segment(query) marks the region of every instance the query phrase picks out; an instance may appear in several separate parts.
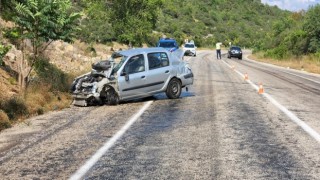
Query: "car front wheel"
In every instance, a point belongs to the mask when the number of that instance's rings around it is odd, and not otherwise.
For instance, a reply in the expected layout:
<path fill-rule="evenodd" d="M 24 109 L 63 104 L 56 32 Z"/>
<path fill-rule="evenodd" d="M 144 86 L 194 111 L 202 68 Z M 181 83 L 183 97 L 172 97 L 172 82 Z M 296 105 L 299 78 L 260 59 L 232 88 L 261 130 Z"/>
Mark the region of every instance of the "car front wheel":
<path fill-rule="evenodd" d="M 171 79 L 167 87 L 166 94 L 169 99 L 176 99 L 180 97 L 182 89 L 181 84 L 181 83 L 178 79 L 174 78 L 172 79 Z"/>
<path fill-rule="evenodd" d="M 105 103 L 108 105 L 115 105 L 119 104 L 119 97 L 115 90 L 112 88 L 107 86 L 106 88 L 105 86 Z"/>

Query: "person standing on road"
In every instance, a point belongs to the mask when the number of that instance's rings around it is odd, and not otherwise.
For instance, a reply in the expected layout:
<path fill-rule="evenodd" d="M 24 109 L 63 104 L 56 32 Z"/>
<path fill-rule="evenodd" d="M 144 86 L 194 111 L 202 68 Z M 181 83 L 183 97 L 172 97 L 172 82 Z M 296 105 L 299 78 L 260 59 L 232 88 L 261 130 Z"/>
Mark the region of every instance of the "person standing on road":
<path fill-rule="evenodd" d="M 221 48 L 222 44 L 223 43 L 220 42 L 216 43 L 216 49 L 217 59 L 221 59 Z"/>

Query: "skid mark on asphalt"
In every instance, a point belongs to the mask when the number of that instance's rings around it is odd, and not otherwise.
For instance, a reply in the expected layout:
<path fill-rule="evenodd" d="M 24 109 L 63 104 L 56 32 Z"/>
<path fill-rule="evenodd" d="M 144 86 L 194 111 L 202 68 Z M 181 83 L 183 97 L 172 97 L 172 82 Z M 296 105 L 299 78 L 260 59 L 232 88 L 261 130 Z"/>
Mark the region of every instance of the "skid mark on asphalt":
<path fill-rule="evenodd" d="M 293 80 L 289 78 L 282 76 L 277 73 L 271 71 L 256 67 L 246 64 L 246 66 L 259 70 L 269 75 L 271 75 L 286 82 L 290 83 L 302 89 L 313 93 L 317 95 L 320 95 L 319 88 L 315 88 L 311 86 L 306 85 L 296 81 L 297 80 Z M 286 72 L 280 71 L 278 71 L 284 73 Z M 287 74 L 289 74 L 288 72 Z"/>
<path fill-rule="evenodd" d="M 320 134 L 313 129 L 307 124 L 298 118 L 295 114 L 290 111 L 285 107 L 278 102 L 270 95 L 266 93 L 261 94 L 285 114 L 294 122 L 306 132 L 318 142 L 320 143 Z M 259 87 L 249 80 L 246 80 L 254 89 L 258 91 L 259 89 Z M 244 74 L 234 69 L 234 71 L 238 74 L 243 78 L 245 78 Z M 233 67 L 223 60 L 222 62 L 232 69 Z"/>

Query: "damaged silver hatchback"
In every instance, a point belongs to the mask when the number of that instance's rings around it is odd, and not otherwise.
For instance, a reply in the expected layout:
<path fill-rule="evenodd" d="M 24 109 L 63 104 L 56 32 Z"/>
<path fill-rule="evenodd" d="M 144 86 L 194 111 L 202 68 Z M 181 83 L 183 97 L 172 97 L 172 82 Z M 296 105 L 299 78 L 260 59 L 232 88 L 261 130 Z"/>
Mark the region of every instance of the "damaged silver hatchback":
<path fill-rule="evenodd" d="M 183 87 L 193 84 L 193 74 L 190 68 L 186 62 L 182 61 L 183 53 L 175 52 L 170 52 L 162 48 L 137 48 L 113 53 L 109 60 L 101 61 L 92 65 L 92 71 L 75 79 L 72 85 L 72 92 L 74 100 L 73 104 L 79 106 L 84 106 L 102 104 L 116 105 L 121 101 L 151 96 L 161 92 L 165 92 L 168 98 L 173 99 L 179 98 Z"/>

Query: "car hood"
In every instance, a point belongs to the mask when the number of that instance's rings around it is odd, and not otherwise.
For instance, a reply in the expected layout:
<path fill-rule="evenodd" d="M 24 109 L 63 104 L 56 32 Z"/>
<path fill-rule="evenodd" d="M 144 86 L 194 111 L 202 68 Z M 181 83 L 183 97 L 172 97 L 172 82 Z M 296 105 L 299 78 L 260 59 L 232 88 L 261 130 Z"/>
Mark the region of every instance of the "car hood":
<path fill-rule="evenodd" d="M 185 50 L 195 50 L 195 48 L 182 48 Z"/>

